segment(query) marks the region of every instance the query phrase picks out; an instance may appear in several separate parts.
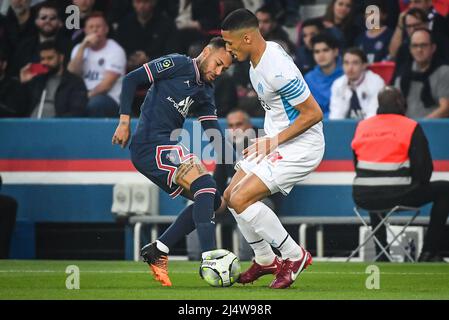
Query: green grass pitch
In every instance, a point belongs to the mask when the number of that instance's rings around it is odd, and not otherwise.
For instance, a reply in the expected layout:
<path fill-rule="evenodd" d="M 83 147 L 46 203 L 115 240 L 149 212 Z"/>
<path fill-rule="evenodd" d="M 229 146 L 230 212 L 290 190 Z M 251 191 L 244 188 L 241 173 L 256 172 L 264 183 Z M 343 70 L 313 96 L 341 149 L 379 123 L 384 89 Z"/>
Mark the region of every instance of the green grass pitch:
<path fill-rule="evenodd" d="M 284 290 L 272 290 L 267 287 L 273 276 L 265 276 L 253 284 L 244 286 L 237 284 L 229 288 L 211 288 L 198 276 L 198 262 L 176 261 L 169 261 L 170 275 L 173 287 L 162 287 L 150 276 L 147 264 L 130 262 L 52 261 L 0 261 L 0 299 L 104 299 L 189 300 L 204 299 L 225 300 L 304 299 L 449 299 L 449 264 L 376 264 L 380 270 L 380 290 L 368 290 L 365 285 L 368 275 L 366 271 L 368 264 L 356 263 L 338 263 L 316 262 L 303 273 L 291 288 Z M 77 265 L 80 270 L 80 290 L 68 290 L 65 285 L 68 275 L 65 271 L 68 265 Z M 249 263 L 244 262 L 242 268 L 248 267 Z"/>

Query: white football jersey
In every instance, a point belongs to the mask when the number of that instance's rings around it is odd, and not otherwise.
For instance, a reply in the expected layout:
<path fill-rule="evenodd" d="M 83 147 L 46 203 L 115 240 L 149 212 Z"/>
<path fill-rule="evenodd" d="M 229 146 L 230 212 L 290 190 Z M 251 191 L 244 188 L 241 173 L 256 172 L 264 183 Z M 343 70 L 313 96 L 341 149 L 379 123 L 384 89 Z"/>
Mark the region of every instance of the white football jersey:
<path fill-rule="evenodd" d="M 253 87 L 256 92 L 261 103 L 266 112 L 265 116 L 264 129 L 268 136 L 273 137 L 291 125 L 299 115 L 301 113 L 293 107 L 302 103 L 308 99 L 311 93 L 301 73 L 290 56 L 285 51 L 277 42 L 267 41 L 267 47 L 256 67 L 251 64 L 250 71 L 250 79 Z M 324 140 L 322 128 L 322 122 L 320 122 L 287 144 L 291 143 L 320 145 L 324 144 Z"/>

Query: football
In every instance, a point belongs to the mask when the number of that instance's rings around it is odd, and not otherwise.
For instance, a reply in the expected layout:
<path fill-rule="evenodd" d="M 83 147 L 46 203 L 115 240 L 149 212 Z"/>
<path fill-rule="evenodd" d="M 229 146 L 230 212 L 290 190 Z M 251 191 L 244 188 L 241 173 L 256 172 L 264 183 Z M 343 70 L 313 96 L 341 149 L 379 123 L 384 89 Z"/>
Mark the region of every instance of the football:
<path fill-rule="evenodd" d="M 214 287 L 230 287 L 236 282 L 240 274 L 240 262 L 235 254 L 225 249 L 219 249 L 217 250 L 209 251 L 202 254 L 201 266 L 199 271 L 201 278 L 205 280 L 210 285 Z"/>

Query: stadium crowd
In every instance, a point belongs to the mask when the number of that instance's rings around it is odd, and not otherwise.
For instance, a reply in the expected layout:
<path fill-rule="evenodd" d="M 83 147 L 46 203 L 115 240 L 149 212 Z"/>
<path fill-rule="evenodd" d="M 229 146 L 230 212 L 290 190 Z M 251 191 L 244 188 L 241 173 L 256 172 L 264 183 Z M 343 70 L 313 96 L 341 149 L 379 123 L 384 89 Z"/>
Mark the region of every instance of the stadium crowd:
<path fill-rule="evenodd" d="M 378 92 L 387 84 L 392 84 L 401 90 L 407 101 L 407 116 L 413 118 L 449 118 L 449 19 L 443 9 L 436 10 L 432 0 L 363 0 L 330 0 L 324 16 L 316 18 L 300 17 L 300 0 L 172 0 L 168 1 L 148 0 L 65 0 L 61 1 L 9 0 L 2 2 L 0 18 L 0 117 L 117 117 L 122 76 L 151 60 L 172 52 L 195 55 L 212 36 L 220 34 L 220 22 L 230 11 L 244 6 L 256 13 L 261 32 L 266 39 L 280 43 L 303 73 L 326 118 L 333 119 L 362 119 L 376 114 Z M 227 75 L 216 81 L 216 101 L 219 117 L 224 117 L 235 108 L 243 109 L 252 117 L 263 116 L 264 112 L 250 83 L 248 74 L 249 62 L 233 64 Z M 66 8 L 72 4 L 78 6 L 80 13 L 80 29 L 68 29 Z M 379 7 L 378 24 L 373 28 L 367 28 L 367 20 L 376 22 L 376 17 L 366 13 L 366 8 L 373 5 Z M 137 116 L 147 88 L 140 88 L 135 100 L 133 115 Z"/>

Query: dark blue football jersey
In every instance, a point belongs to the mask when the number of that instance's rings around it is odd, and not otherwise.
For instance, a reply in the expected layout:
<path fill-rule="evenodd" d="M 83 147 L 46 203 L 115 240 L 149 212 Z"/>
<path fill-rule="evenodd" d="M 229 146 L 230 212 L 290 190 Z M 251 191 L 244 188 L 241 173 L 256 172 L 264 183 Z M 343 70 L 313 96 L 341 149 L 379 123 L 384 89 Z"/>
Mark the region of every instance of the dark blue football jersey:
<path fill-rule="evenodd" d="M 183 127 L 186 116 L 192 111 L 199 117 L 199 120 L 212 120 L 217 119 L 214 97 L 214 89 L 211 84 L 203 83 L 200 78 L 200 74 L 195 60 L 184 55 L 176 54 L 170 54 L 149 62 L 143 66 L 149 79 L 152 84 L 141 107 L 141 114 L 136 131 L 133 136 L 133 141 L 138 142 L 153 142 L 162 141 L 165 139 L 169 140 L 172 131 Z"/>

